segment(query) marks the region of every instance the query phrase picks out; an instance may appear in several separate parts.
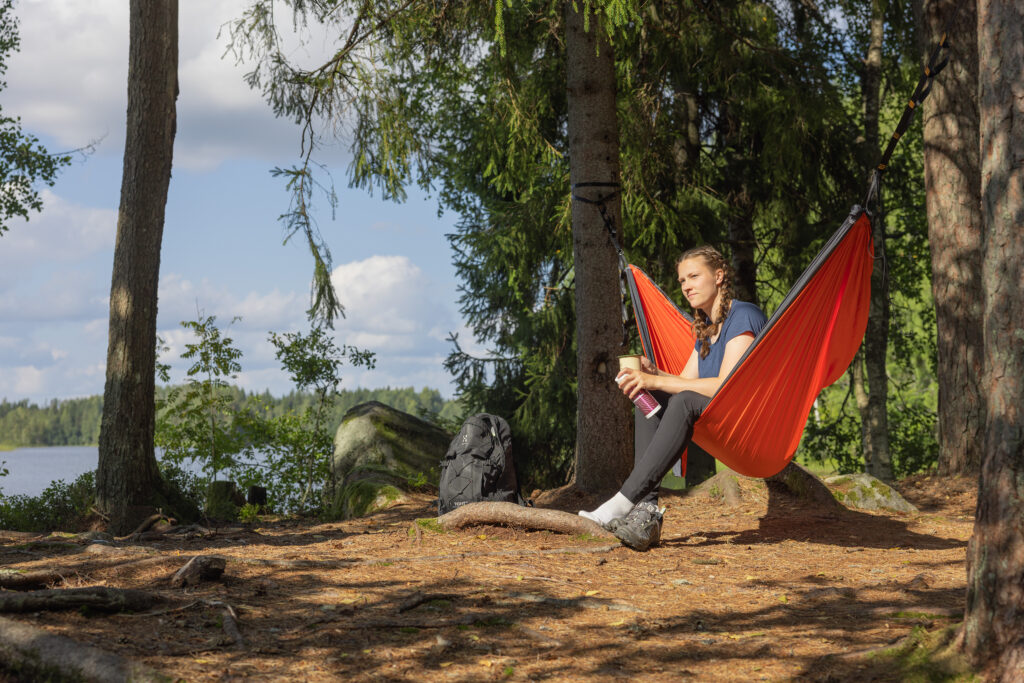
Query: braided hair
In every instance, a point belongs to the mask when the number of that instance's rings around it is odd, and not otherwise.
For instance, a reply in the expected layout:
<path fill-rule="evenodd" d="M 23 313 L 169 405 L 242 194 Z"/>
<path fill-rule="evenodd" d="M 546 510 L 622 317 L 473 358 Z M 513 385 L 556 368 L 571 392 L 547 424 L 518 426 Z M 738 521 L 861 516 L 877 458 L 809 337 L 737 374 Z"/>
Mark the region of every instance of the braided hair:
<path fill-rule="evenodd" d="M 700 309 L 695 310 L 693 329 L 696 338 L 700 343 L 700 359 L 705 358 L 710 351 L 710 338 L 717 333 L 720 327 L 730 310 L 733 299 L 733 290 L 732 286 L 733 276 L 732 268 L 720 252 L 710 245 L 703 245 L 684 252 L 676 261 L 677 268 L 683 261 L 698 257 L 702 258 L 713 273 L 719 270 L 724 272 L 723 283 L 719 286 L 721 294 L 719 308 L 712 313 L 716 316 L 713 321 Z"/>

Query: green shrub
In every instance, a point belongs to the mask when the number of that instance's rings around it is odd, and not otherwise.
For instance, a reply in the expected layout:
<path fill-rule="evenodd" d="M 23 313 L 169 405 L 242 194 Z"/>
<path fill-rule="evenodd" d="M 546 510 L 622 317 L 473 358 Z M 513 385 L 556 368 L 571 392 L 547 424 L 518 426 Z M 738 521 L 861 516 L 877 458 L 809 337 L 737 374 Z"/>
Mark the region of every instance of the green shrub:
<path fill-rule="evenodd" d="M 69 484 L 62 480 L 53 481 L 39 496 L 18 495 L 0 498 L 0 528 L 12 530 L 36 532 L 55 531 L 73 531 L 84 530 L 86 526 L 86 519 L 95 500 L 95 472 L 88 472 L 81 475 Z"/>

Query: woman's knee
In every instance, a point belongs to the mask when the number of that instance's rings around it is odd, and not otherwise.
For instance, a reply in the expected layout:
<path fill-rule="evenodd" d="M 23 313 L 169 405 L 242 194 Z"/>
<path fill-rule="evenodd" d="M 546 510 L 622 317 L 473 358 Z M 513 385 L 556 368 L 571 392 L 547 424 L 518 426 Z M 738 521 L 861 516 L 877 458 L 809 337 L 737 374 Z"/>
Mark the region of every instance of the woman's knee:
<path fill-rule="evenodd" d="M 666 414 L 670 413 L 681 415 L 689 415 L 695 417 L 699 416 L 710 401 L 710 398 L 694 391 L 684 391 L 676 394 L 671 397 L 666 408 Z"/>

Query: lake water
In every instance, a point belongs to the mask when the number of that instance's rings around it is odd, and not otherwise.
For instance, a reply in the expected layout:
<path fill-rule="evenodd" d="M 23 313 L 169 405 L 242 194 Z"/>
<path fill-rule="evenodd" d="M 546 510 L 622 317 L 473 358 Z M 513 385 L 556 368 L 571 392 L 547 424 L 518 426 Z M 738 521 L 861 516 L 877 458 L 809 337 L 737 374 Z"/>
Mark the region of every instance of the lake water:
<path fill-rule="evenodd" d="M 39 494 L 54 480 L 62 479 L 68 484 L 85 472 L 95 470 L 98 462 L 98 448 L 94 446 L 61 446 L 47 447 L 22 448 L 9 451 L 0 451 L 0 463 L 5 462 L 10 475 L 0 478 L 0 491 L 6 496 L 21 494 L 35 496 Z"/>
<path fill-rule="evenodd" d="M 70 483 L 83 473 L 96 470 L 98 462 L 98 446 L 56 446 L 44 447 L 21 448 L 8 451 L 0 451 L 0 461 L 9 472 L 8 476 L 0 478 L 0 495 L 11 496 L 20 494 L 32 496 L 37 496 L 53 481 L 62 479 L 66 483 Z M 201 464 L 187 461 L 180 466 L 183 470 L 196 474 L 202 474 Z M 158 460 L 162 455 L 162 449 L 157 449 Z M 260 456 L 257 452 L 256 460 L 260 461 Z"/>

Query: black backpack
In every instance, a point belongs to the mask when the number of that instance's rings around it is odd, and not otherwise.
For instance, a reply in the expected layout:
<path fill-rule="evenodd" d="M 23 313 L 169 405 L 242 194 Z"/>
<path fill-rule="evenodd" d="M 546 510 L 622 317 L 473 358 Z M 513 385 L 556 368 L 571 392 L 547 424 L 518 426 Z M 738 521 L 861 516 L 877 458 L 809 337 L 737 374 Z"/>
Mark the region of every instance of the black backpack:
<path fill-rule="evenodd" d="M 502 417 L 481 413 L 466 419 L 450 445 L 441 463 L 438 506 L 438 514 L 442 515 L 470 502 L 491 501 L 513 502 L 524 506 L 526 502 L 520 495 L 514 459 L 511 452 L 511 432 L 508 424 Z"/>

